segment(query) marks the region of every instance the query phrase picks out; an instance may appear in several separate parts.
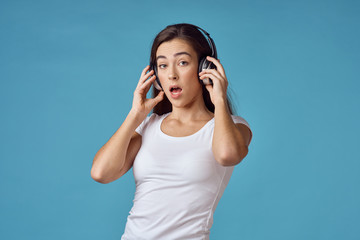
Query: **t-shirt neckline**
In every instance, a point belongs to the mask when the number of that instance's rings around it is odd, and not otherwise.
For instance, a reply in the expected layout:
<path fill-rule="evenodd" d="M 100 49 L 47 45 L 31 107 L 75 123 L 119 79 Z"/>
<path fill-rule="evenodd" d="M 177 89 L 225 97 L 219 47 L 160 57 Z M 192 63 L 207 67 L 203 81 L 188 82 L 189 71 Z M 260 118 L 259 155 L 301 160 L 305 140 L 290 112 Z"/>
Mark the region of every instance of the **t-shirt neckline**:
<path fill-rule="evenodd" d="M 164 133 L 161 129 L 161 125 L 163 121 L 171 112 L 168 113 L 164 114 L 163 113 L 162 117 L 159 122 L 158 129 L 161 135 L 169 139 L 177 139 L 181 140 L 191 138 L 199 134 L 206 129 L 206 128 L 210 123 L 214 121 L 214 117 L 211 119 L 199 129 L 199 130 L 192 134 L 187 136 L 178 137 L 172 136 L 169 135 Z"/>

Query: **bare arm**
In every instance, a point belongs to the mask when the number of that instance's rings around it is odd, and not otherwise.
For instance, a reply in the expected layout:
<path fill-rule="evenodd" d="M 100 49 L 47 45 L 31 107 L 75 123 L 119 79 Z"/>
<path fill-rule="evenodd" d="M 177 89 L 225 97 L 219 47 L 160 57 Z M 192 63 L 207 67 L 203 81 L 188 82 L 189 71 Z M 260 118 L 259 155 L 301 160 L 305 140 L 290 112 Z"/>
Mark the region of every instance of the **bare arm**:
<path fill-rule="evenodd" d="M 248 154 L 248 146 L 250 142 L 251 133 L 247 126 L 243 124 L 235 124 L 233 121 L 227 105 L 227 93 L 228 82 L 223 67 L 217 59 L 211 57 L 207 57 L 208 60 L 214 63 L 217 69 L 211 69 L 203 70 L 200 74 L 200 79 L 209 78 L 213 79 L 213 85 L 206 85 L 206 88 L 209 92 L 212 101 L 215 107 L 214 117 L 215 121 L 212 149 L 215 158 L 222 166 L 232 166 L 238 164 Z"/>
<path fill-rule="evenodd" d="M 143 69 L 140 79 L 134 93 L 133 103 L 132 108 L 125 120 L 117 131 L 113 135 L 104 146 L 101 147 L 94 157 L 91 173 L 91 177 L 96 181 L 103 183 L 108 183 L 116 180 L 126 173 L 132 166 L 135 158 L 141 146 L 141 135 L 140 135 L 134 131 L 146 117 L 147 115 L 155 105 L 163 99 L 164 92 L 160 92 L 159 95 L 154 98 L 146 99 L 146 95 L 155 79 L 153 75 L 153 71 L 146 73 L 150 67 L 148 66 Z"/>
<path fill-rule="evenodd" d="M 234 123 L 230 114 L 227 109 L 226 103 L 221 104 L 219 101 L 215 107 L 215 123 L 212 147 L 215 158 L 221 165 L 226 166 L 231 166 L 235 165 L 239 163 L 244 159 L 248 152 L 248 147 L 250 139 L 250 131 L 246 125 L 242 124 L 236 124 Z"/>
<path fill-rule="evenodd" d="M 127 172 L 131 167 L 135 157 L 141 145 L 141 136 L 135 132 L 136 127 L 141 123 L 142 119 L 130 111 L 127 117 L 121 126 L 108 141 L 105 145 L 101 147 L 94 157 L 93 163 L 91 171 L 91 175 L 94 180 L 103 183 L 108 183 L 114 181 L 119 178 Z"/>

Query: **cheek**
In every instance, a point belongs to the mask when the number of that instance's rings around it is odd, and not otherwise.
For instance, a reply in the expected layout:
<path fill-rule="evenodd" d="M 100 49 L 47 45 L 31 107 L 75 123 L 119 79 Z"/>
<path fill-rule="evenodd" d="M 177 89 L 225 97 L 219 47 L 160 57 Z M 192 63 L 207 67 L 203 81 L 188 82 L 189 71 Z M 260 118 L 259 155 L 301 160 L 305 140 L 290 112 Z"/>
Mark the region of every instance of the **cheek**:
<path fill-rule="evenodd" d="M 158 72 L 157 75 L 158 78 L 160 82 L 163 87 L 166 85 L 167 81 L 166 82 L 167 77 L 165 73 L 163 72 L 165 71 L 160 71 L 162 72 Z"/>
<path fill-rule="evenodd" d="M 197 68 L 193 67 L 188 69 L 186 69 L 188 70 L 184 72 L 184 76 L 186 79 L 190 79 L 195 80 L 193 79 L 198 79 L 198 72 Z"/>

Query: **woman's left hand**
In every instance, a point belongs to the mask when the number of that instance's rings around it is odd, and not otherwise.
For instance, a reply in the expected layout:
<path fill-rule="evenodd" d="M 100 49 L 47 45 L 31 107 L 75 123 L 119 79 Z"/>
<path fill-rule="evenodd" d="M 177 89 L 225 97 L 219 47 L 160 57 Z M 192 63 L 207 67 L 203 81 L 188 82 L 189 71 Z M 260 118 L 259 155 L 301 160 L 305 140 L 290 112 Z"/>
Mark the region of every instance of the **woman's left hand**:
<path fill-rule="evenodd" d="M 211 62 L 215 65 L 217 69 L 205 69 L 201 72 L 199 74 L 201 80 L 206 79 L 204 78 L 209 78 L 212 80 L 213 84 L 204 85 L 209 92 L 212 103 L 216 106 L 220 100 L 223 104 L 225 102 L 226 104 L 227 95 L 227 91 L 228 83 L 223 66 L 221 65 L 219 60 L 209 56 L 207 56 L 207 60 Z"/>

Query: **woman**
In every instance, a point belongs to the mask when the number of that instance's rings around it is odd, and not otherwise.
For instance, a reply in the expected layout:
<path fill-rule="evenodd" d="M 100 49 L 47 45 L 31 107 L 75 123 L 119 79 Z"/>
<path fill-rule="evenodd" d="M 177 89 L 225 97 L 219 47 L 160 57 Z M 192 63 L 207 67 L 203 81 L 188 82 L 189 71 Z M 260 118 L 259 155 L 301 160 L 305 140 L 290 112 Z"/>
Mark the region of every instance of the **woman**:
<path fill-rule="evenodd" d="M 196 26 L 189 24 L 177 24 L 168 26 L 158 34 L 154 40 L 151 52 L 150 65 L 143 69 L 140 79 L 134 93 L 132 108 L 122 125 L 104 146 L 99 150 L 94 159 L 91 175 L 97 182 L 108 183 L 122 177 L 132 166 L 136 185 L 134 204 L 127 219 L 125 231 L 121 239 L 154 239 L 158 240 L 185 239 L 208 239 L 213 221 L 213 213 L 230 179 L 233 169 L 247 154 L 252 135 L 249 125 L 241 116 L 233 116 L 227 96 L 227 79 L 222 65 L 216 58 L 216 48 L 208 33 Z M 153 92 L 153 98 L 146 99 L 146 95 L 153 83 L 156 87 Z M 210 66 L 210 69 L 199 70 L 199 66 Z M 203 34 L 207 35 L 208 41 Z M 152 114 L 148 116 L 152 109 Z"/>

